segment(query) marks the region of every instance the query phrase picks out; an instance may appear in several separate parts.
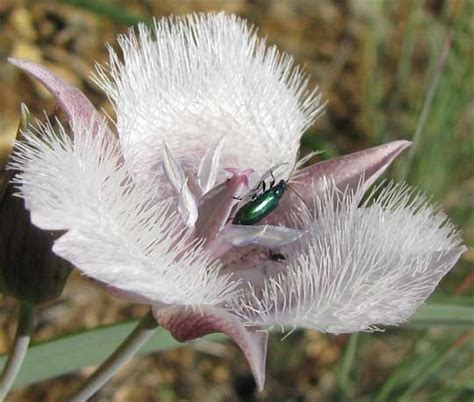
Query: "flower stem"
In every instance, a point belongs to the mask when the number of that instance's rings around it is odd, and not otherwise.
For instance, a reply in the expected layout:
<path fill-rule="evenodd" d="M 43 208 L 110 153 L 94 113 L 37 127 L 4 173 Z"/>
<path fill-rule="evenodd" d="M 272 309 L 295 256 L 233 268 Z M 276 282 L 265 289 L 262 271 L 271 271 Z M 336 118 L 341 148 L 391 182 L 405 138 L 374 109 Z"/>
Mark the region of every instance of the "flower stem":
<path fill-rule="evenodd" d="M 81 402 L 86 401 L 91 397 L 112 378 L 112 377 L 130 358 L 134 356 L 144 343 L 151 337 L 158 327 L 158 323 L 153 316 L 151 308 L 135 328 L 128 336 L 118 347 L 96 370 L 85 382 L 70 400 L 72 402 Z"/>
<path fill-rule="evenodd" d="M 2 372 L 0 380 L 0 401 L 3 401 L 10 390 L 25 358 L 30 341 L 31 335 L 34 325 L 34 305 L 27 302 L 21 302 L 15 338 L 7 361 Z"/>

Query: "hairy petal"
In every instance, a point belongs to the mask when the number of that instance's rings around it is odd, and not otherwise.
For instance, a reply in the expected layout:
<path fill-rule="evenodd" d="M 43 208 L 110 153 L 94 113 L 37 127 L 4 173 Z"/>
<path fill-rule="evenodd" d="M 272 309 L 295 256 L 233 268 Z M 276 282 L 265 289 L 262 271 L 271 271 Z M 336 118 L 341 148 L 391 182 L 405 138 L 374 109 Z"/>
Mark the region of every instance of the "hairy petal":
<path fill-rule="evenodd" d="M 19 59 L 9 58 L 8 61 L 12 64 L 26 72 L 41 82 L 48 90 L 52 95 L 60 108 L 66 115 L 70 121 L 82 122 L 84 124 L 88 124 L 93 119 L 95 120 L 94 129 L 98 131 L 104 122 L 92 104 L 87 98 L 79 89 L 68 84 L 45 67 L 29 61 Z"/>
<path fill-rule="evenodd" d="M 248 362 L 254 376 L 259 391 L 263 390 L 265 379 L 265 367 L 268 336 L 267 332 L 254 330 L 245 328 L 235 316 L 225 310 L 218 308 L 206 306 L 196 306 L 194 310 L 180 306 L 166 307 L 155 306 L 153 310 L 154 315 L 160 325 L 169 330 L 176 339 L 181 342 L 195 339 L 216 332 L 221 332 L 227 335 L 237 344 L 244 354 Z"/>
<path fill-rule="evenodd" d="M 209 13 L 157 20 L 152 28 L 143 25 L 119 38 L 121 57 L 111 47 L 108 66 L 97 66 L 96 82 L 108 94 L 116 109 L 118 129 L 126 156 L 136 160 L 135 166 L 140 173 L 149 174 L 159 162 L 161 146 L 165 140 L 178 155 L 189 163 L 191 170 L 196 171 L 207 150 L 224 137 L 225 143 L 221 159 L 223 164 L 244 169 L 251 165 L 260 174 L 277 163 L 285 161 L 291 166 L 295 160 L 301 135 L 314 120 L 322 107 L 316 92 L 308 92 L 308 78 L 295 66 L 292 58 L 279 52 L 275 47 L 267 47 L 264 40 L 258 39 L 254 29 L 248 27 L 244 21 L 233 15 Z"/>
<path fill-rule="evenodd" d="M 169 201 L 157 201 L 157 190 L 154 186 L 137 184 L 133 181 L 117 147 L 103 129 L 94 136 L 90 136 L 90 128 L 75 123 L 72 128 L 74 140 L 69 137 L 63 127 L 56 134 L 50 125 L 42 125 L 41 134 L 25 133 L 23 142 L 17 144 L 13 162 L 10 167 L 22 171 L 16 178 L 21 193 L 31 214 L 32 222 L 43 229 L 68 231 L 54 245 L 55 252 L 75 265 L 85 274 L 113 287 L 145 298 L 153 302 L 188 304 L 213 304 L 222 302 L 235 292 L 236 285 L 225 276 L 220 275 L 218 263 L 210 259 L 198 244 L 189 243 L 190 236 L 185 230 Z"/>
<path fill-rule="evenodd" d="M 243 298 L 235 302 L 235 308 L 239 309 L 244 320 L 256 325 L 276 325 L 313 328 L 324 332 L 341 333 L 373 329 L 377 325 L 393 325 L 405 322 L 433 291 L 440 280 L 452 267 L 466 248 L 461 245 L 461 239 L 453 226 L 442 213 L 435 213 L 422 197 L 403 185 L 390 185 L 383 189 L 375 201 L 359 206 L 363 192 L 363 188 L 354 193 L 347 191 L 341 195 L 333 184 L 328 186 L 328 191 L 320 199 L 316 209 L 317 218 L 303 217 L 310 232 L 293 251 L 293 256 L 288 258 L 286 269 L 275 277 L 269 278 L 263 287 L 255 287 Z"/>

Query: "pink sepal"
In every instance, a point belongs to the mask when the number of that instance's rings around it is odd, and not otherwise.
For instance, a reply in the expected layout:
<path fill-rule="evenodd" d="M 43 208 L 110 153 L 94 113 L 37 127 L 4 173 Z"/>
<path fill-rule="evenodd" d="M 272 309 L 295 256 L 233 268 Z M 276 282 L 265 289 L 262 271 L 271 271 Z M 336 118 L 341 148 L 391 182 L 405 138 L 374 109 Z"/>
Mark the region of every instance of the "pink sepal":
<path fill-rule="evenodd" d="M 8 61 L 12 64 L 31 75 L 43 84 L 53 96 L 58 105 L 61 110 L 67 117 L 71 121 L 80 122 L 87 126 L 91 124 L 94 118 L 94 128 L 97 130 L 104 125 L 105 119 L 100 115 L 92 104 L 84 94 L 77 88 L 68 84 L 45 67 L 27 60 L 9 58 Z"/>
<path fill-rule="evenodd" d="M 248 329 L 242 325 L 240 321 L 232 314 L 218 307 L 204 306 L 200 306 L 193 310 L 189 307 L 179 306 L 164 307 L 162 306 L 153 306 L 153 312 L 154 316 L 161 326 L 170 331 L 174 338 L 182 342 L 192 340 L 212 333 L 221 332 L 230 337 L 239 347 L 244 354 L 248 362 L 257 385 L 259 391 L 263 390 L 265 379 L 265 368 L 268 336 L 267 332 Z"/>
<path fill-rule="evenodd" d="M 398 155 L 412 144 L 408 141 L 399 140 L 350 154 L 317 163 L 301 170 L 292 177 L 289 182 L 290 189 L 286 191 L 280 202 L 279 208 L 261 223 L 268 224 L 289 224 L 288 213 L 296 207 L 305 209 L 312 208 L 317 204 L 319 196 L 326 191 L 328 184 L 334 183 L 337 189 L 341 190 L 341 194 L 348 190 L 355 190 L 361 187 L 365 191 L 377 180 Z M 301 201 L 302 197 L 306 201 L 304 206 Z"/>
<path fill-rule="evenodd" d="M 312 190 L 311 184 L 315 183 L 317 188 L 322 178 L 326 178 L 333 181 L 338 189 L 343 190 L 348 188 L 356 189 L 359 185 L 363 185 L 364 190 L 367 190 L 386 169 L 401 152 L 411 145 L 411 142 L 404 140 L 399 140 L 350 154 L 320 162 L 299 171 L 291 180 L 295 189 L 304 195 L 305 191 Z"/>

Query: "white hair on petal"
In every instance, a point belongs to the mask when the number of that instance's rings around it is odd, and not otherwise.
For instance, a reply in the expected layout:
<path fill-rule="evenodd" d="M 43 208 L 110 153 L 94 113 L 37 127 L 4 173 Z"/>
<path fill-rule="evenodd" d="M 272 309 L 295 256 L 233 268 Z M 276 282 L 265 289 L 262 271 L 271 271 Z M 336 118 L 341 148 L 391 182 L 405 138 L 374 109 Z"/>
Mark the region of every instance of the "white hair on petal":
<path fill-rule="evenodd" d="M 17 143 L 10 168 L 19 170 L 15 180 L 31 214 L 32 222 L 43 229 L 68 231 L 55 242 L 54 251 L 77 266 L 83 273 L 111 286 L 141 296 L 153 302 L 188 305 L 198 304 L 211 305 L 220 303 L 235 295 L 237 284 L 219 273 L 221 265 L 209 257 L 202 249 L 201 245 L 189 241 L 190 236 L 181 223 L 170 201 L 157 201 L 158 189 L 150 185 L 135 184 L 114 140 L 104 129 L 93 135 L 93 128 L 72 124 L 73 140 L 62 126 L 55 132 L 51 123 L 40 125 L 37 132 L 25 132 L 21 142 Z"/>
<path fill-rule="evenodd" d="M 255 28 L 247 26 L 245 21 L 233 15 L 209 13 L 159 19 L 151 29 L 143 24 L 118 39 L 124 61 L 111 47 L 108 66 L 97 65 L 94 79 L 110 98 L 116 109 L 118 130 L 127 158 L 134 160 L 137 170 L 148 174 L 159 161 L 161 144 L 165 139 L 170 147 L 192 167 L 196 169 L 205 152 L 221 139 L 225 137 L 225 146 L 222 152 L 222 160 L 228 167 L 253 168 L 260 174 L 277 163 L 285 160 L 291 168 L 296 157 L 301 135 L 314 120 L 321 109 L 320 99 L 316 91 L 308 91 L 308 78 L 294 63 L 291 57 L 278 51 L 275 46 L 267 46 L 265 40 L 257 37 Z"/>
<path fill-rule="evenodd" d="M 339 193 L 332 185 L 317 202 L 314 218 L 310 218 L 308 214 L 303 214 L 309 233 L 288 258 L 286 266 L 278 276 L 267 279 L 263 288 L 251 288 L 247 294 L 236 299 L 231 305 L 248 325 L 258 325 L 300 327 L 313 328 L 324 332 L 343 333 L 376 329 L 378 325 L 395 325 L 406 321 L 432 292 L 440 280 L 451 268 L 464 251 L 459 234 L 443 213 L 435 211 L 426 201 L 424 197 L 403 184 L 388 184 L 377 189 L 378 195 L 375 200 L 362 202 L 363 191 Z"/>

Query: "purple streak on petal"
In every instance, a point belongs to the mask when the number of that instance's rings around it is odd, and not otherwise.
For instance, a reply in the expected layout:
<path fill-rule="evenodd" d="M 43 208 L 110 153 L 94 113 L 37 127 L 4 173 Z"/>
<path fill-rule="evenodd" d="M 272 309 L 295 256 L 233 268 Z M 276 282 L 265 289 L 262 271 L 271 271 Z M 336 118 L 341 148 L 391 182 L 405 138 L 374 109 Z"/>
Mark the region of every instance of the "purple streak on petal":
<path fill-rule="evenodd" d="M 236 171 L 230 179 L 219 185 L 203 196 L 200 202 L 198 217 L 195 227 L 197 237 L 211 241 L 213 240 L 228 221 L 233 207 L 238 202 L 233 197 L 237 195 L 240 191 L 248 182 L 248 171 Z"/>
<path fill-rule="evenodd" d="M 174 306 L 165 308 L 154 306 L 153 309 L 154 316 L 161 326 L 170 331 L 174 338 L 182 342 L 192 340 L 212 333 L 221 332 L 227 335 L 237 344 L 244 354 L 248 362 L 257 385 L 259 391 L 263 390 L 265 379 L 265 369 L 268 335 L 266 332 L 252 330 L 245 328 L 237 318 L 232 314 L 220 308 L 208 306 L 199 306 L 199 311 L 194 311 L 189 308 L 181 306 Z"/>
<path fill-rule="evenodd" d="M 68 84 L 58 77 L 45 67 L 29 61 L 19 59 L 9 58 L 8 61 L 12 64 L 31 75 L 42 83 L 52 95 L 63 113 L 65 113 L 68 119 L 82 122 L 87 125 L 89 125 L 93 117 L 96 121 L 97 128 L 103 124 L 104 120 L 98 113 L 95 108 L 85 95 L 77 88 Z"/>

